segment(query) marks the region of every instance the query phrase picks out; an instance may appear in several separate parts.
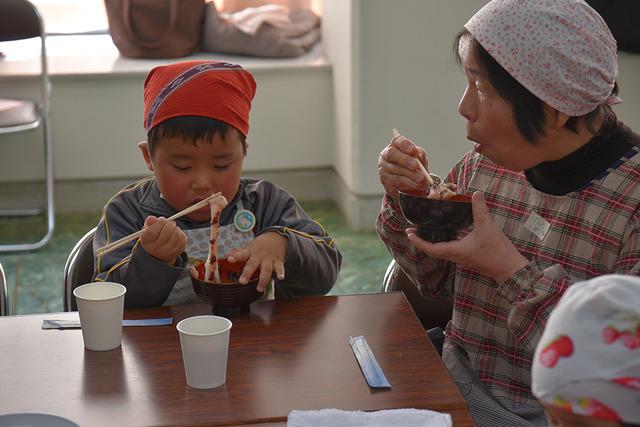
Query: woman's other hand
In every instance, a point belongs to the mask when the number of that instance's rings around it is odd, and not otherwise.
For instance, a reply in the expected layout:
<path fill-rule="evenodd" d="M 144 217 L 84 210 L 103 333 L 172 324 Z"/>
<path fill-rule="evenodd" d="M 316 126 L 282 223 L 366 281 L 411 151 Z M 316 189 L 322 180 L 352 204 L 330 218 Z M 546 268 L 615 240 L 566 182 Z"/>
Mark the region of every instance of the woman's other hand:
<path fill-rule="evenodd" d="M 433 257 L 444 259 L 475 270 L 492 278 L 498 282 L 511 278 L 516 272 L 526 266 L 529 262 L 515 247 L 512 243 L 498 228 L 493 222 L 484 198 L 480 192 L 475 192 L 472 197 L 472 204 L 474 223 L 474 230 L 461 240 L 437 243 L 433 243 L 423 240 L 416 235 L 415 229 L 411 228 L 407 229 L 407 235 L 410 241 L 420 250 Z"/>
<path fill-rule="evenodd" d="M 416 145 L 409 139 L 397 133 L 392 137 L 390 144 L 380 153 L 378 161 L 378 167 L 380 180 L 386 192 L 398 204 L 398 190 L 405 189 L 426 190 L 428 187 L 427 179 L 419 164 L 419 161 L 428 171 L 428 159 L 424 150 Z"/>

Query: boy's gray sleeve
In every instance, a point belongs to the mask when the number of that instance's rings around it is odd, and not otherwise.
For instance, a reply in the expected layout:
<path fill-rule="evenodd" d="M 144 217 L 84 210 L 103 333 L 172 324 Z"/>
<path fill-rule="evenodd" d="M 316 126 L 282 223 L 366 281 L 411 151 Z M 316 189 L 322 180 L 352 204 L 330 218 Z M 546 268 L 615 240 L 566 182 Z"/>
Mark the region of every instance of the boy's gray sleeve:
<path fill-rule="evenodd" d="M 308 295 L 323 295 L 330 291 L 337 279 L 339 273 L 342 257 L 333 238 L 329 235 L 319 223 L 311 219 L 290 194 L 283 190 L 277 189 L 265 205 L 265 226 L 257 235 L 274 230 L 288 239 L 288 251 L 284 262 L 285 272 L 285 280 L 276 280 L 276 296 L 285 297 Z"/>
<path fill-rule="evenodd" d="M 138 241 L 134 240 L 127 245 L 102 256 L 94 259 L 94 277 L 96 281 L 109 281 L 123 284 L 127 289 L 125 296 L 125 308 L 160 306 L 164 303 L 183 269 L 185 264 L 185 259 L 180 259 L 178 266 L 171 266 L 156 259 L 147 253 Z M 105 207 L 102 218 L 97 226 L 93 244 L 94 254 L 98 248 L 141 229 L 144 223 L 139 211 L 128 209 L 126 203 L 115 199 Z"/>

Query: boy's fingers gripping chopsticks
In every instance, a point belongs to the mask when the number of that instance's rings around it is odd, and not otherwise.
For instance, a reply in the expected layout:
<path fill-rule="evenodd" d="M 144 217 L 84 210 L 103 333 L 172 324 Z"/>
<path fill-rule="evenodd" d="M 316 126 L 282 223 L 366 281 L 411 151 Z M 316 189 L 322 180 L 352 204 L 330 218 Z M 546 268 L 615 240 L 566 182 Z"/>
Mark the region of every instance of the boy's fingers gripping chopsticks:
<path fill-rule="evenodd" d="M 142 230 L 142 234 L 140 238 L 143 243 L 149 243 L 153 242 L 159 238 L 162 230 L 167 221 L 166 218 L 162 217 L 158 218 L 150 216 L 146 220 Z"/>
<path fill-rule="evenodd" d="M 112 242 L 96 250 L 96 256 L 100 257 L 101 256 L 127 244 L 131 241 L 136 239 L 141 236 L 145 229 L 143 226 L 143 229 L 122 238 L 114 242 Z M 226 200 L 219 191 L 218 193 L 214 193 L 205 199 L 175 214 L 171 216 L 168 220 L 175 220 L 192 212 L 208 204 L 211 200 L 215 200 L 226 205 Z"/>

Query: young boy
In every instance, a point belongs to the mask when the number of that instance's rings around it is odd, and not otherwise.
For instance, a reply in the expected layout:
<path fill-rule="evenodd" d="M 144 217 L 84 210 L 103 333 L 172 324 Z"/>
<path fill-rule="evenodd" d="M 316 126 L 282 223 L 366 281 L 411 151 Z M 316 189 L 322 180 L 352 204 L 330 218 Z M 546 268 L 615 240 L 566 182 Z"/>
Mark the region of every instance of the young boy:
<path fill-rule="evenodd" d="M 145 162 L 154 175 L 121 189 L 106 205 L 94 238 L 94 250 L 139 230 L 143 230 L 140 240 L 95 259 L 95 280 L 115 281 L 127 287 L 125 302 L 126 307 L 145 307 L 177 304 L 198 301 L 190 282 L 190 262 L 206 259 L 210 243 L 210 210 L 207 206 L 175 221 L 165 219 L 219 191 L 229 202 L 221 213 L 218 240 L 218 259 L 226 258 L 233 263 L 246 263 L 239 281 L 246 284 L 254 272 L 259 269 L 258 291 L 264 291 L 275 274 L 275 297 L 325 294 L 331 289 L 337 278 L 341 262 L 341 255 L 334 241 L 316 221 L 312 221 L 289 193 L 267 181 L 240 177 L 247 148 L 246 138 L 249 128 L 249 113 L 256 86 L 251 74 L 238 65 L 224 62 L 193 61 L 155 67 L 144 82 L 144 123 L 148 140 L 139 144 Z"/>
<path fill-rule="evenodd" d="M 550 426 L 568 427 L 591 426 L 640 426 L 640 278 L 636 276 L 611 274 L 574 284 L 564 294 L 550 316 L 542 337 L 536 350 L 532 370 L 532 387 L 534 395 L 541 401 L 547 412 Z"/>

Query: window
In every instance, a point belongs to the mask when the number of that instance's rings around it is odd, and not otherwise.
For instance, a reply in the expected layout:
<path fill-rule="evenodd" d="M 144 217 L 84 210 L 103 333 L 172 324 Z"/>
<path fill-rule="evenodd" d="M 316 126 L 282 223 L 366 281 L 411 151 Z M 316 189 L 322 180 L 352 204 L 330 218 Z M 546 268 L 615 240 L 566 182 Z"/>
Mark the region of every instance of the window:
<path fill-rule="evenodd" d="M 104 4 L 104 0 L 31 0 L 33 4 L 37 7 L 45 23 L 45 31 L 50 34 L 67 33 L 108 32 L 108 26 Z"/>

